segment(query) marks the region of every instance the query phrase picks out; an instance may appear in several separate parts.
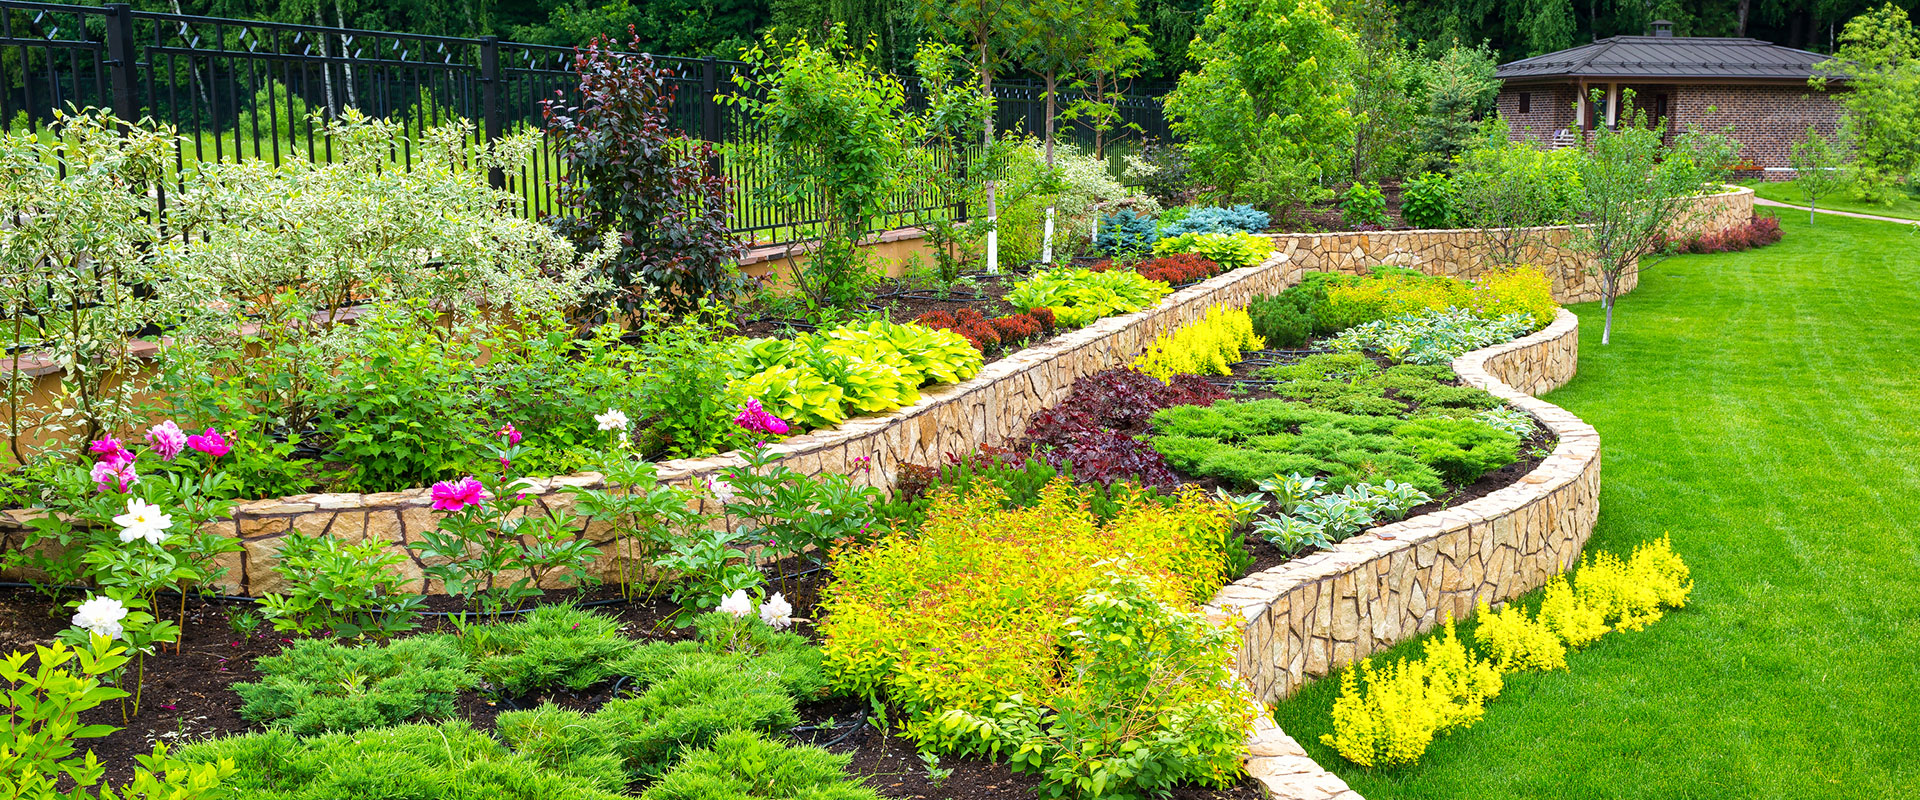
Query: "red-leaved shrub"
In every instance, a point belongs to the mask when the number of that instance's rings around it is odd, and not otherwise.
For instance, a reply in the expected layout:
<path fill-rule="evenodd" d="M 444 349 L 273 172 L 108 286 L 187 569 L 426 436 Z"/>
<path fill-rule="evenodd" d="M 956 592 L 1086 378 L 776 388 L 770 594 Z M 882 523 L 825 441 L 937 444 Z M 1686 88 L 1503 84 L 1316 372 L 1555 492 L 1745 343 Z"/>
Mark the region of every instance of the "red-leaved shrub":
<path fill-rule="evenodd" d="M 1661 241 L 1657 249 L 1686 254 L 1702 254 L 1736 252 L 1773 244 L 1781 240 L 1783 233 L 1777 218 L 1754 216 L 1747 224 L 1732 227 L 1719 232 L 1696 235 L 1679 241 Z"/>
<path fill-rule="evenodd" d="M 1174 285 L 1194 282 L 1211 277 L 1219 272 L 1219 264 L 1196 253 L 1185 253 L 1160 257 L 1136 265 L 1136 271 L 1144 277 Z"/>

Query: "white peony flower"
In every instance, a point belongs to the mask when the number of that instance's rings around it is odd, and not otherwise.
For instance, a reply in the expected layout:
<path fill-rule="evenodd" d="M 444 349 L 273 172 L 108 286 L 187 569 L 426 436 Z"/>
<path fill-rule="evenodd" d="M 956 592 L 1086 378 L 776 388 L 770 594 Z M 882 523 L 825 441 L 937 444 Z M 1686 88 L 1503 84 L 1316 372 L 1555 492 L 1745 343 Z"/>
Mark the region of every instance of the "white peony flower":
<path fill-rule="evenodd" d="M 753 614 L 753 605 L 752 601 L 744 590 L 737 590 L 722 601 L 718 608 L 720 612 L 743 619 Z"/>
<path fill-rule="evenodd" d="M 625 413 L 617 409 L 610 409 L 606 413 L 597 415 L 594 418 L 598 425 L 598 431 L 626 431 L 629 425 L 629 420 Z"/>
<path fill-rule="evenodd" d="M 712 477 L 707 477 L 706 486 L 716 499 L 725 504 L 730 504 L 737 496 L 735 489 L 725 480 Z"/>
<path fill-rule="evenodd" d="M 79 605 L 72 619 L 73 625 L 87 630 L 96 635 L 119 639 L 124 632 L 122 621 L 128 614 L 128 610 L 121 602 L 110 597 L 98 596 L 91 598 Z"/>
<path fill-rule="evenodd" d="M 161 507 L 136 497 L 130 497 L 127 502 L 126 513 L 112 518 L 113 523 L 122 527 L 119 537 L 122 542 L 131 542 L 137 539 L 143 539 L 157 546 L 167 538 L 166 530 L 172 526 L 172 518 L 163 513 Z"/>
<path fill-rule="evenodd" d="M 781 593 L 776 592 L 769 600 L 762 604 L 759 610 L 760 619 L 775 630 L 784 630 L 793 625 L 792 606 L 786 601 Z"/>

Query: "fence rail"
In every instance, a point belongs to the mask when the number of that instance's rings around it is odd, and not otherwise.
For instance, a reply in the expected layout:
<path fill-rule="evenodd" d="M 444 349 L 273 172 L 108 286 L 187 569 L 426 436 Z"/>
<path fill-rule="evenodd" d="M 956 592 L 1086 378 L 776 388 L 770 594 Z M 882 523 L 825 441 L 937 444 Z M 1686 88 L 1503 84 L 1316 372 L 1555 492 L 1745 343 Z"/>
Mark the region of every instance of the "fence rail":
<path fill-rule="evenodd" d="M 575 84 L 572 48 L 503 42 L 496 37 L 459 38 L 135 11 L 123 3 L 94 7 L 0 0 L 0 126 L 40 130 L 67 105 L 106 107 L 124 119 L 150 118 L 177 128 L 182 135 L 171 189 L 185 190 L 195 162 L 332 158 L 331 141 L 307 121 L 309 112 L 338 113 L 347 107 L 402 123 L 410 133 L 457 119 L 473 122 L 476 140 L 497 139 L 518 131 L 543 130 L 541 102 L 570 93 Z M 743 62 L 654 56 L 676 85 L 672 122 L 687 136 L 719 144 L 748 140 L 752 130 L 737 108 L 717 100 L 734 90 Z M 722 158 L 721 169 L 731 178 L 736 231 L 762 242 L 777 241 L 795 226 L 818 222 L 807 213 L 765 204 L 754 195 L 754 167 Z M 551 187 L 566 169 L 549 139 L 520 169 L 496 177 L 496 183 L 518 195 L 532 218 L 562 213 Z M 1044 97 L 1036 85 L 996 81 L 996 126 L 1002 130 L 1040 131 L 1045 123 Z M 1124 127 L 1107 133 L 1110 142 L 1135 137 L 1168 138 L 1169 131 L 1156 93 L 1121 93 L 1114 98 Z M 917 212 L 958 208 L 955 200 L 917 187 L 900 192 L 877 223 L 881 229 L 906 224 Z M 1094 131 L 1082 124 L 1063 120 L 1056 135 L 1090 143 Z M 411 141 L 403 136 L 395 159 L 412 164 Z"/>

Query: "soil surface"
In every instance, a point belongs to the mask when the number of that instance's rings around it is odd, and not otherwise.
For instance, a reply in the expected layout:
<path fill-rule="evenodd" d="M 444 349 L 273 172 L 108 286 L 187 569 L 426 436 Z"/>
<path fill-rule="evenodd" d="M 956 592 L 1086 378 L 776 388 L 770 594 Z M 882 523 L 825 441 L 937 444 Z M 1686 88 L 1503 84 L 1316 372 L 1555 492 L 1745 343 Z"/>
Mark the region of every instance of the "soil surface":
<path fill-rule="evenodd" d="M 175 746 L 264 728 L 242 718 L 233 684 L 259 680 L 254 661 L 275 654 L 294 640 L 264 624 L 246 599 L 188 597 L 185 604 L 185 632 L 178 654 L 170 648 L 147 658 L 139 713 L 112 701 L 82 715 L 82 722 L 120 728 L 108 736 L 81 742 L 97 755 L 113 785 L 131 780 L 136 756 L 148 754 L 157 742 Z M 942 758 L 937 767 L 952 773 L 935 782 L 911 742 L 872 724 L 866 702 L 852 698 L 830 698 L 801 705 L 801 725 L 789 732 L 792 740 L 852 755 L 849 772 L 863 778 L 884 797 L 920 800 L 1028 800 L 1037 797 L 1038 777 L 1013 773 L 1005 763 L 979 759 Z M 659 593 L 652 599 L 623 599 L 615 588 L 605 586 L 576 591 L 552 591 L 531 605 L 575 602 L 618 617 L 629 635 L 642 640 L 686 639 L 691 630 L 673 627 L 670 620 L 677 607 Z M 13 651 L 48 643 L 68 624 L 72 594 L 58 602 L 27 587 L 0 586 L 0 650 Z M 499 714 L 548 702 L 587 713 L 622 695 L 625 687 L 615 682 L 582 692 L 561 691 L 522 698 L 500 698 L 469 690 L 457 700 L 458 714 L 481 730 L 492 730 Z M 800 618 L 810 618 L 831 572 L 793 559 L 766 567 L 769 575 L 787 574 L 788 579 L 768 578 L 768 591 L 783 591 Z M 1253 783 L 1222 789 L 1187 787 L 1173 792 L 1177 800 L 1263 800 Z M 434 614 L 420 627 L 420 633 L 453 629 L 451 614 L 461 607 L 456 598 L 434 597 L 427 604 Z M 800 632 L 811 636 L 811 627 L 802 624 Z M 163 595 L 162 606 L 178 601 Z M 176 605 L 166 615 L 180 614 Z"/>

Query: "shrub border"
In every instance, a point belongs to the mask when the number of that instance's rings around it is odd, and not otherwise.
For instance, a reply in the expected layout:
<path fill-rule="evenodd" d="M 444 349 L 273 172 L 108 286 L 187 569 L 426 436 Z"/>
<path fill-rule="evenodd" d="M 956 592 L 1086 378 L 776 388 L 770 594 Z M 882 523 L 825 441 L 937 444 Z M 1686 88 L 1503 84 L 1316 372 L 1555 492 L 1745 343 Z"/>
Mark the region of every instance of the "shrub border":
<path fill-rule="evenodd" d="M 1448 615 L 1464 620 L 1479 602 L 1500 603 L 1539 587 L 1575 564 L 1598 519 L 1601 462 L 1599 436 L 1591 426 L 1563 409 L 1535 397 L 1569 382 L 1577 369 L 1579 319 L 1562 308 L 1548 327 L 1532 335 L 1462 355 L 1451 363 L 1464 382 L 1487 391 L 1536 418 L 1560 438 L 1552 454 L 1517 483 L 1461 505 L 1373 529 L 1326 550 L 1252 574 L 1222 588 L 1206 610 L 1240 630 L 1242 641 L 1235 668 L 1263 703 L 1287 697 L 1303 684 L 1435 627 Z M 1247 773 L 1263 784 L 1272 800 L 1361 800 L 1343 781 L 1315 763 L 1299 744 L 1278 727 L 1264 707 L 1248 740 Z"/>

